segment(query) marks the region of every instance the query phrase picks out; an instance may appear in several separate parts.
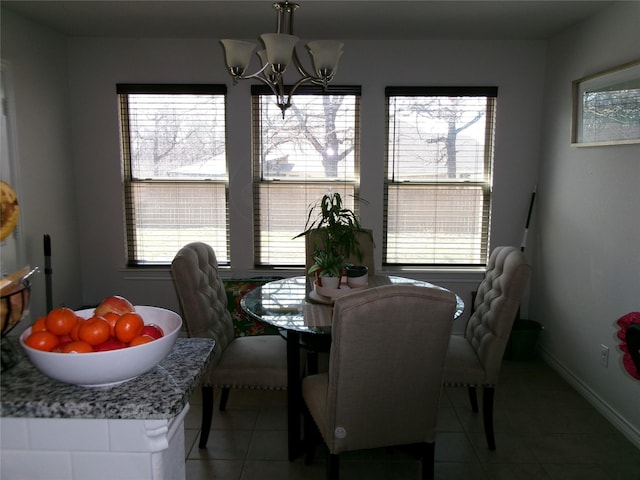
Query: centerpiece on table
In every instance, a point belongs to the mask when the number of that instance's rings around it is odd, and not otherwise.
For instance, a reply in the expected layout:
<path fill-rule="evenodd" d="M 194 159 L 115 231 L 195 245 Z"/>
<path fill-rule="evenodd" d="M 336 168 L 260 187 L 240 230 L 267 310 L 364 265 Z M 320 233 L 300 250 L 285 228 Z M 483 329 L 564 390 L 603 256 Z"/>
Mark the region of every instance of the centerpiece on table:
<path fill-rule="evenodd" d="M 370 236 L 371 232 L 361 227 L 358 217 L 352 210 L 344 207 L 342 198 L 338 192 L 326 194 L 315 204 L 309 209 L 305 230 L 293 238 L 308 237 L 313 249 L 312 258 L 314 263 L 309 267 L 308 274 L 315 274 L 318 285 L 324 288 L 338 289 L 345 269 L 352 264 L 347 262 L 347 258 L 356 258 L 361 261 L 362 255 L 357 237 L 363 233 Z"/>

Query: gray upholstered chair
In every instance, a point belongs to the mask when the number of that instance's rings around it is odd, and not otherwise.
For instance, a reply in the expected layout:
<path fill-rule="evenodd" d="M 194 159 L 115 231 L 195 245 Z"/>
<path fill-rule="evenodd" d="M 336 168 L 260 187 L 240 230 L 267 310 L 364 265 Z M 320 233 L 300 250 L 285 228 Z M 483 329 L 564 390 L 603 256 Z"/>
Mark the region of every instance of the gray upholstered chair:
<path fill-rule="evenodd" d="M 493 411 L 495 388 L 497 384 L 503 356 L 518 309 L 529 280 L 531 268 L 522 252 L 514 247 L 501 246 L 494 249 L 491 253 L 484 278 L 478 288 L 473 307 L 473 312 L 465 328 L 464 335 L 451 335 L 445 375 L 445 385 L 467 387 L 472 410 L 478 412 L 476 389 L 483 388 L 483 417 L 486 439 L 490 450 L 496 449 L 493 425 Z"/>
<path fill-rule="evenodd" d="M 213 250 L 209 245 L 196 241 L 181 248 L 172 261 L 171 270 L 188 336 L 212 338 L 216 341 L 211 365 L 202 383 L 202 399 L 203 405 L 202 428 L 199 447 L 205 449 L 211 425 L 213 413 L 213 387 L 221 388 L 220 410 L 225 410 L 230 388 L 287 389 L 287 373 L 286 342 L 280 335 L 250 336 L 235 338 L 231 316 L 227 308 L 227 298 L 223 282 L 219 276 L 217 259 Z"/>
<path fill-rule="evenodd" d="M 328 372 L 303 378 L 302 393 L 308 412 L 305 431 L 305 440 L 310 436 L 315 424 L 329 450 L 327 471 L 329 479 L 337 479 L 339 474 L 339 454 L 350 451 L 400 445 L 418 446 L 422 460 L 422 478 L 434 478 L 434 452 L 438 406 L 441 394 L 445 360 L 456 304 L 455 296 L 450 292 L 432 288 L 403 285 L 388 285 L 358 292 L 336 299 L 333 312 L 332 339 Z"/>

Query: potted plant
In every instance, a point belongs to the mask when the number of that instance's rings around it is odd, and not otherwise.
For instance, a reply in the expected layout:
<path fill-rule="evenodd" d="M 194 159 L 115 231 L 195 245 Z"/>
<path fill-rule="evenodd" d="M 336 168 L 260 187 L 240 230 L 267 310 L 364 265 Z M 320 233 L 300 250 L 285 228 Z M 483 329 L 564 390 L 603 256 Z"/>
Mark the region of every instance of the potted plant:
<path fill-rule="evenodd" d="M 335 276 L 339 279 L 346 264 L 346 259 L 350 257 L 362 259 L 358 241 L 358 233 L 363 232 L 370 235 L 369 231 L 362 228 L 355 212 L 343 206 L 343 200 L 338 192 L 330 194 L 325 194 L 321 199 L 309 209 L 305 230 L 294 238 L 308 236 L 314 240 L 312 259 L 315 263 L 309 269 L 308 273 L 315 273 L 320 276 Z"/>
<path fill-rule="evenodd" d="M 339 288 L 341 277 L 341 272 L 345 265 L 344 258 L 330 249 L 328 250 L 316 249 L 313 254 L 312 257 L 315 263 L 309 268 L 308 273 L 311 274 L 317 273 L 321 277 L 321 281 L 320 285 L 327 288 L 331 288 L 335 289 Z"/>

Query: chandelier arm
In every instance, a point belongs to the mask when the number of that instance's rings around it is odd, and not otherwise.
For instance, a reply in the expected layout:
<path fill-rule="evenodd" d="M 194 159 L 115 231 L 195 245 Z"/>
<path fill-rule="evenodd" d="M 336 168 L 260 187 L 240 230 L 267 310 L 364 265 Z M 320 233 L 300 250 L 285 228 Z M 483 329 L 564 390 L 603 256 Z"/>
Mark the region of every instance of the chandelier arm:
<path fill-rule="evenodd" d="M 260 74 L 263 74 L 265 77 L 264 72 L 269 65 L 270 64 L 266 64 L 263 66 L 257 71 L 252 74 L 246 75 L 242 75 L 234 76 L 238 79 L 243 79 L 241 80 L 248 79 L 254 79 L 252 78 L 260 79 L 264 81 L 266 81 L 264 79 L 260 77 Z"/>
<path fill-rule="evenodd" d="M 298 72 L 302 77 L 312 79 L 321 80 L 320 77 L 316 77 L 308 72 L 304 67 L 301 62 L 296 49 L 294 48 L 292 55 L 292 61 Z"/>
<path fill-rule="evenodd" d="M 268 79 L 263 76 L 261 76 L 256 73 L 256 74 L 246 78 L 256 79 L 268 86 L 273 94 L 278 98 L 278 101 L 280 101 L 280 98 L 283 98 L 283 96 L 276 88 L 277 84 L 275 84 Z M 245 78 L 244 76 L 243 79 L 245 79 Z"/>
<path fill-rule="evenodd" d="M 312 77 L 307 76 L 307 77 L 302 78 L 295 83 L 291 88 L 288 94 L 287 99 L 287 104 L 291 105 L 291 100 L 293 95 L 299 86 L 303 85 L 305 83 L 310 82 L 315 83 L 315 79 Z"/>

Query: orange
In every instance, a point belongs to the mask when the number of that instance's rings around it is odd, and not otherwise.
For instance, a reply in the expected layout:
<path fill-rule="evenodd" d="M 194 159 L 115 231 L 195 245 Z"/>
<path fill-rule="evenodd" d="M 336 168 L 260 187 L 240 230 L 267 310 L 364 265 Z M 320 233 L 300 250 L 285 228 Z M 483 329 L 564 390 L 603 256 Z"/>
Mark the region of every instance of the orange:
<path fill-rule="evenodd" d="M 47 316 L 45 322 L 47 330 L 56 335 L 65 335 L 70 333 L 73 327 L 77 322 L 77 317 L 74 311 L 66 307 L 60 307 L 50 311 Z"/>
<path fill-rule="evenodd" d="M 30 347 L 35 349 L 49 352 L 53 350 L 59 343 L 58 337 L 54 334 L 50 332 L 46 331 L 38 331 L 30 334 L 25 340 L 25 344 Z"/>
<path fill-rule="evenodd" d="M 75 354 L 84 353 L 90 353 L 94 351 L 93 347 L 88 343 L 84 341 L 73 341 L 68 343 L 62 348 L 61 353 L 71 353 Z"/>
<path fill-rule="evenodd" d="M 34 321 L 31 328 L 31 332 L 34 333 L 40 331 L 47 331 L 46 322 L 46 315 L 41 317 L 40 317 Z"/>
<path fill-rule="evenodd" d="M 80 340 L 78 334 L 80 327 L 85 321 L 86 320 L 78 316 L 77 322 L 72 329 L 69 334 L 73 341 L 78 341 Z"/>
<path fill-rule="evenodd" d="M 116 323 L 115 330 L 116 338 L 122 342 L 127 343 L 131 342 L 134 338 L 142 334 L 144 326 L 144 322 L 140 314 L 133 313 L 127 313 L 121 316 Z"/>
<path fill-rule="evenodd" d="M 110 329 L 109 322 L 102 317 L 95 316 L 88 319 L 81 324 L 78 330 L 78 338 L 92 346 L 94 346 L 104 342 L 110 338 Z"/>
<path fill-rule="evenodd" d="M 115 312 L 108 312 L 103 315 L 102 316 L 109 322 L 110 326 L 110 335 L 115 338 L 115 325 L 120 316 L 121 315 Z"/>
<path fill-rule="evenodd" d="M 135 337 L 129 342 L 129 346 L 131 347 L 148 343 L 154 340 L 152 336 L 146 335 L 140 335 Z"/>

